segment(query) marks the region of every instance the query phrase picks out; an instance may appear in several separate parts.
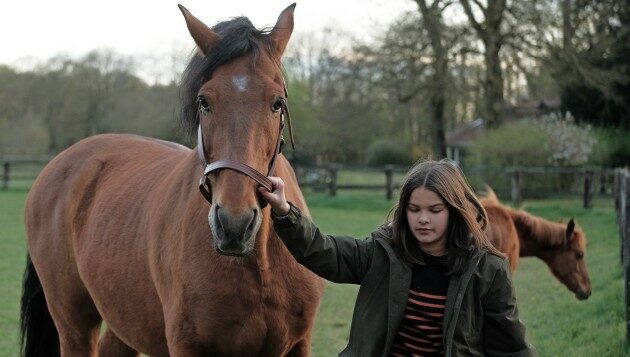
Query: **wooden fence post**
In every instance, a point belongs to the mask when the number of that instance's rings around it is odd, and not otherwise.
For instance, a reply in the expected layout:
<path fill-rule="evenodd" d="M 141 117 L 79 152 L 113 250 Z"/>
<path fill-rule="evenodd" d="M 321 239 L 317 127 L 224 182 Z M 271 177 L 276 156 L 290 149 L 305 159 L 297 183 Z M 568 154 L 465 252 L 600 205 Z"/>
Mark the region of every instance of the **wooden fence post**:
<path fill-rule="evenodd" d="M 330 173 L 330 175 L 329 192 L 330 196 L 336 196 L 337 190 L 337 178 L 338 168 L 336 164 L 332 164 L 329 169 Z"/>
<path fill-rule="evenodd" d="M 616 222 L 619 230 L 620 244 L 620 261 L 623 266 L 625 259 L 624 255 L 625 253 L 625 241 L 624 237 L 625 231 L 623 228 L 625 219 L 625 210 L 626 188 L 626 171 L 618 168 L 615 172 L 615 184 L 614 182 L 615 195 L 614 193 L 615 200 Z"/>
<path fill-rule="evenodd" d="M 385 166 L 386 186 L 386 198 L 390 201 L 393 197 L 393 166 L 391 165 L 387 165 Z"/>
<path fill-rule="evenodd" d="M 616 222 L 619 227 L 620 221 L 620 200 L 621 174 L 622 170 L 620 169 L 615 169 L 614 173 L 613 192 L 615 206 L 616 218 Z"/>
<path fill-rule="evenodd" d="M 521 202 L 522 199 L 521 194 L 522 175 L 522 171 L 520 169 L 516 169 L 513 174 L 511 178 L 511 194 L 512 202 L 514 206 L 518 206 Z"/>
<path fill-rule="evenodd" d="M 630 239 L 630 174 L 626 169 L 623 179 L 624 185 L 622 193 L 623 205 L 624 212 L 622 218 L 624 223 L 619 227 L 620 233 L 623 232 L 623 246 L 624 258 L 623 262 L 625 286 L 624 291 L 625 291 L 626 313 L 626 338 L 628 343 L 630 343 L 630 242 L 627 241 Z"/>
<path fill-rule="evenodd" d="M 624 267 L 627 266 L 630 261 L 629 251 L 630 247 L 628 243 L 629 238 L 627 234 L 628 232 L 627 228 L 630 224 L 629 218 L 630 214 L 630 200 L 628 196 L 629 195 L 630 187 L 628 187 L 628 182 L 630 178 L 627 172 L 623 172 L 623 175 L 619 178 L 621 179 L 620 194 L 620 206 L 619 223 L 618 225 L 622 249 L 622 263 Z"/>
<path fill-rule="evenodd" d="M 9 185 L 10 171 L 10 162 L 6 161 L 8 162 L 4 162 L 3 167 L 3 171 L 2 188 L 3 190 L 7 190 Z"/>
<path fill-rule="evenodd" d="M 585 172 L 584 181 L 584 187 L 583 206 L 586 210 L 592 208 L 593 188 L 593 181 L 594 173 L 592 170 L 588 170 Z"/>
<path fill-rule="evenodd" d="M 606 191 L 606 169 L 602 168 L 600 172 L 600 181 L 599 194 L 601 195 L 605 195 Z"/>

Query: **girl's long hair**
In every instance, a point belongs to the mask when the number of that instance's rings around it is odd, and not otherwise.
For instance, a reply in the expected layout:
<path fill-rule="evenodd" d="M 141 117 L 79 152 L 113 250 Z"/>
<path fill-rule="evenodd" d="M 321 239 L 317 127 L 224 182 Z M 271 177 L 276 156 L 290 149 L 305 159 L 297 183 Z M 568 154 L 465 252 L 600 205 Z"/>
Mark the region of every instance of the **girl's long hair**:
<path fill-rule="evenodd" d="M 487 213 L 479 201 L 463 175 L 455 164 L 448 160 L 433 161 L 428 159 L 417 164 L 409 170 L 405 178 L 401 189 L 399 201 L 389 214 L 392 227 L 392 240 L 394 244 L 402 247 L 403 261 L 408 264 L 425 264 L 417 241 L 410 230 L 406 212 L 412 191 L 419 187 L 423 187 L 439 195 L 446 204 L 449 211 L 449 221 L 446 236 L 446 247 L 448 258 L 449 274 L 460 274 L 465 270 L 470 248 L 475 247 L 480 249 L 484 248 L 494 254 L 501 257 L 506 257 L 492 245 L 485 234 L 485 229 L 488 223 Z"/>

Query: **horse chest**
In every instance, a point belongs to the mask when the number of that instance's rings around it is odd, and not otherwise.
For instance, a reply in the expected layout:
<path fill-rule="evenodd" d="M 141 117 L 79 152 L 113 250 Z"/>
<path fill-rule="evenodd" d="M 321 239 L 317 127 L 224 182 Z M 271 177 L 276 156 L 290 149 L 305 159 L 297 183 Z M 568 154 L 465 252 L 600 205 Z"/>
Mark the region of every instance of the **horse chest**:
<path fill-rule="evenodd" d="M 228 270 L 221 270 L 223 274 L 216 271 L 212 278 L 196 279 L 207 283 L 191 289 L 192 283 L 187 284 L 183 298 L 178 305 L 184 314 L 166 323 L 171 324 L 173 333 L 170 340 L 189 339 L 191 343 L 203 346 L 209 354 L 232 355 L 282 355 L 288 352 L 295 344 L 307 334 L 314 321 L 320 294 L 320 279 L 307 279 L 312 275 L 286 277 L 248 270 L 240 271 L 238 279 L 229 279 L 224 275 Z"/>
<path fill-rule="evenodd" d="M 176 326 L 172 326 L 171 330 L 176 334 L 170 337 L 175 340 L 182 336 L 205 354 L 211 355 L 240 356 L 254 355 L 261 356 L 277 356 L 286 354 L 302 337 L 309 328 L 314 317 L 305 315 L 308 310 L 305 303 L 301 302 L 291 301 L 289 295 L 282 299 L 266 294 L 263 288 L 255 299 L 244 302 L 233 297 L 230 304 L 226 301 L 220 309 L 216 306 L 208 306 L 197 313 L 173 322 Z"/>

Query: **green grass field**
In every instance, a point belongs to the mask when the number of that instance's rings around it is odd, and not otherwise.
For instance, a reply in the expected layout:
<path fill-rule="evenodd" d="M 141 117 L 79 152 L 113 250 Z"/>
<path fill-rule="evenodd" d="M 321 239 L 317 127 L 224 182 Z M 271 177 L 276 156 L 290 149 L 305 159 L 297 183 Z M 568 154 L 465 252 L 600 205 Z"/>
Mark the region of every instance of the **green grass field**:
<path fill-rule="evenodd" d="M 588 301 L 579 301 L 562 285 L 553 278 L 544 264 L 535 258 L 522 259 L 515 276 L 515 280 L 521 316 L 527 326 L 529 339 L 542 356 L 611 356 L 628 355 L 625 337 L 622 272 L 619 262 L 619 240 L 615 223 L 612 198 L 595 200 L 594 208 L 589 211 L 582 209 L 579 200 L 559 200 L 527 201 L 525 207 L 529 212 L 553 220 L 574 217 L 587 233 L 588 241 L 587 261 L 594 293 Z M 22 213 L 26 194 L 23 190 L 0 191 L 0 293 L 0 356 L 18 356 L 18 316 L 21 278 L 24 265 L 25 249 Z M 382 192 L 341 192 L 334 199 L 323 194 L 306 194 L 312 216 L 324 232 L 334 234 L 348 234 L 360 237 L 366 236 L 383 221 L 392 203 L 384 200 Z M 329 283 L 318 315 L 313 342 L 313 355 L 318 356 L 334 356 L 344 347 L 348 337 L 349 327 L 357 287 Z"/>

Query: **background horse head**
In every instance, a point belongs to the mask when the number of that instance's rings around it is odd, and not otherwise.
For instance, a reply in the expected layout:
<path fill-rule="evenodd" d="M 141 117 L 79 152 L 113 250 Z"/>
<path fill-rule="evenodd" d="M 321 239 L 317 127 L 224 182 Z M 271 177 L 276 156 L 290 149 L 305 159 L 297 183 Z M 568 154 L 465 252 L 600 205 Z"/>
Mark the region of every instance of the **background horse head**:
<path fill-rule="evenodd" d="M 586 250 L 586 237 L 581 228 L 576 225 L 573 217 L 566 226 L 547 221 L 538 223 L 538 227 L 540 236 L 554 237 L 551 242 L 553 249 L 542 250 L 536 255 L 546 262 L 553 274 L 573 292 L 578 299 L 583 300 L 588 298 L 591 293 L 591 285 L 584 257 Z M 516 226 L 533 224 L 532 217 L 527 217 L 526 214 L 516 212 L 515 217 L 515 222 Z"/>
<path fill-rule="evenodd" d="M 502 227 L 491 227 L 488 231 L 489 237 L 497 247 L 509 256 L 512 260 L 518 257 L 536 256 L 545 262 L 554 276 L 575 294 L 576 298 L 581 300 L 589 298 L 591 291 L 591 284 L 584 257 L 586 250 L 586 237 L 582 229 L 578 227 L 572 218 L 566 226 L 535 216 L 521 210 L 515 210 L 500 203 L 495 193 L 490 187 L 486 186 L 486 196 L 481 201 L 488 213 L 490 226 L 497 225 Z M 514 255 L 514 250 L 504 250 L 503 246 L 514 246 L 514 239 L 508 234 L 503 233 L 511 230 L 510 225 L 514 225 L 518 238 L 518 253 Z M 511 262 L 511 267 L 516 268 L 516 263 Z M 505 243 L 510 239 L 510 243 Z"/>
<path fill-rule="evenodd" d="M 200 156 L 205 163 L 228 161 L 248 166 L 266 177 L 275 162 L 277 147 L 281 139 L 283 117 L 287 99 L 287 94 L 280 60 L 293 29 L 293 15 L 294 3 L 281 13 L 274 28 L 268 33 L 256 29 L 247 18 L 242 17 L 218 24 L 211 29 L 196 18 L 186 9 L 180 5 L 190 33 L 198 47 L 198 55 L 193 58 L 186 69 L 182 83 L 183 95 L 183 120 L 190 131 L 198 131 Z M 262 220 L 260 201 L 257 191 L 258 183 L 232 167 L 207 173 L 212 204 L 209 212 L 208 219 L 213 235 L 213 242 L 218 252 L 228 255 L 243 255 L 251 252 Z"/>

